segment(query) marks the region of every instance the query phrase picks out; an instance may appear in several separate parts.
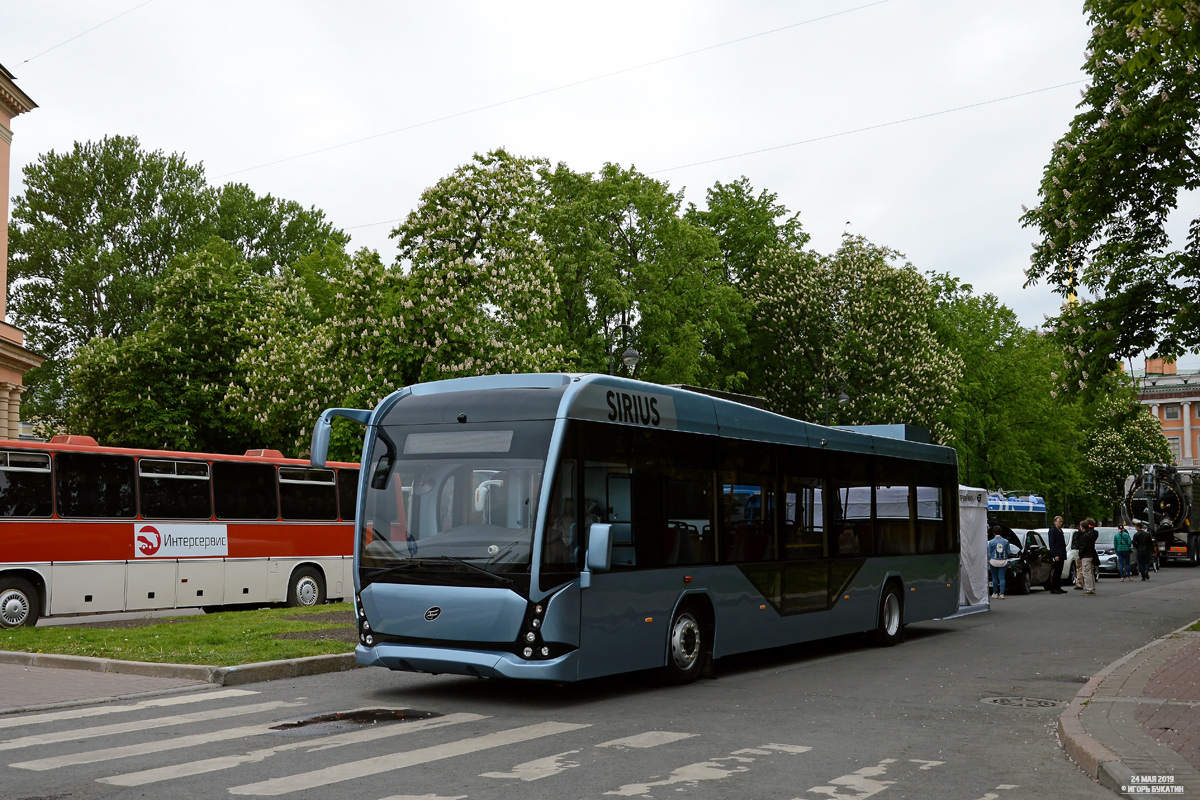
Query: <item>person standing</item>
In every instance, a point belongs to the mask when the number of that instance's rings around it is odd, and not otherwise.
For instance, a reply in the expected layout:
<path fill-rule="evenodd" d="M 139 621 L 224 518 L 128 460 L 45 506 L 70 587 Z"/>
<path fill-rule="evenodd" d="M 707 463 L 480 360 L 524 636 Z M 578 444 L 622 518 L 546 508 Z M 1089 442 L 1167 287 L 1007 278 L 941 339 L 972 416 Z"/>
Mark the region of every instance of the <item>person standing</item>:
<path fill-rule="evenodd" d="M 1114 537 L 1114 549 L 1117 560 L 1119 576 L 1121 582 L 1131 581 L 1130 566 L 1130 559 L 1132 548 L 1132 543 L 1128 532 L 1122 523 Z"/>
<path fill-rule="evenodd" d="M 1092 518 L 1088 518 L 1079 524 L 1078 543 L 1078 567 L 1083 575 L 1084 595 L 1095 595 L 1095 566 L 1098 556 L 1095 545 L 1098 537 L 1095 527 L 1095 522 Z"/>
<path fill-rule="evenodd" d="M 1000 599 L 1004 598 L 1006 574 L 1010 553 L 1010 544 L 1002 534 L 1002 528 L 998 525 L 991 527 L 991 537 L 989 541 L 987 550 L 992 581 L 992 594 Z"/>
<path fill-rule="evenodd" d="M 1155 543 L 1153 537 L 1146 531 L 1142 522 L 1136 522 L 1135 527 L 1135 532 L 1132 538 L 1132 545 L 1135 550 L 1138 568 L 1143 581 L 1149 580 L 1150 566 L 1153 548 Z"/>
<path fill-rule="evenodd" d="M 1061 587 L 1061 573 L 1067 557 L 1065 535 L 1062 527 L 1064 519 L 1060 516 L 1056 516 L 1052 525 L 1048 531 L 1048 540 L 1050 553 L 1052 557 L 1052 571 L 1049 591 L 1053 594 L 1067 594 Z"/>

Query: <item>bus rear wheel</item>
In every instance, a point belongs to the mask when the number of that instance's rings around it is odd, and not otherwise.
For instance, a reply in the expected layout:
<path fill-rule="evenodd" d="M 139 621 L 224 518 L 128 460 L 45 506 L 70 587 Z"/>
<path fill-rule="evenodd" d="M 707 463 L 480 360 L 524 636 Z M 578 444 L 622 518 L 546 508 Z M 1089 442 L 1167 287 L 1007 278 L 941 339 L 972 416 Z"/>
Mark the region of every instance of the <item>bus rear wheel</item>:
<path fill-rule="evenodd" d="M 324 604 L 326 597 L 325 585 L 321 575 L 313 567 L 301 567 L 294 572 L 290 581 L 286 606 L 291 607 L 299 607 L 308 608 Z"/>
<path fill-rule="evenodd" d="M 694 605 L 683 606 L 675 613 L 669 628 L 668 653 L 667 662 L 663 672 L 666 682 L 676 685 L 681 685 L 693 682 L 702 674 L 711 649 L 708 630 Z"/>
<path fill-rule="evenodd" d="M 21 578 L 0 578 L 0 627 L 15 628 L 22 626 L 34 626 L 39 618 L 38 596 L 31 584 Z"/>
<path fill-rule="evenodd" d="M 902 608 L 902 601 L 900 593 L 895 584 L 889 584 L 885 589 L 880 606 L 878 618 L 878 625 L 873 635 L 874 642 L 877 646 L 888 647 L 898 644 L 903 639 Z"/>

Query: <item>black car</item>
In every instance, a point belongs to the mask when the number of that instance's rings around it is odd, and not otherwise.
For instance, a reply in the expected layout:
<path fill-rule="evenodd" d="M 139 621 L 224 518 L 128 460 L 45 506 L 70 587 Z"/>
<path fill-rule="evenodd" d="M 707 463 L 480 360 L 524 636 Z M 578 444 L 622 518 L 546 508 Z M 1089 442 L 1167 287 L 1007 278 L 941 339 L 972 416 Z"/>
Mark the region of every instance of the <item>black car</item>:
<path fill-rule="evenodd" d="M 1018 554 L 1010 557 L 1005 580 L 1007 594 L 1028 594 L 1033 586 L 1048 588 L 1053 566 L 1053 561 L 1047 542 L 1040 532 L 1032 530 L 1017 532 L 1001 525 L 1004 537 Z"/>

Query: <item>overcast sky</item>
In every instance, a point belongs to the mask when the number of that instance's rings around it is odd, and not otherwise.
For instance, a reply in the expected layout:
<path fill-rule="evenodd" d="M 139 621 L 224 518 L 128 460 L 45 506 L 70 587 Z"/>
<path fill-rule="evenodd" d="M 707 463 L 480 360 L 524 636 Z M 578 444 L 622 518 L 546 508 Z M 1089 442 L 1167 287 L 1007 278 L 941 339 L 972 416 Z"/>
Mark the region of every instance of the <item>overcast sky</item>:
<path fill-rule="evenodd" d="M 5 0 L 0 7 L 0 60 L 40 107 L 15 119 L 11 197 L 23 193 L 21 169 L 41 154 L 112 134 L 136 135 L 145 148 L 176 152 L 204 165 L 210 182 L 245 181 L 253 190 L 319 207 L 360 246 L 376 248 L 389 263 L 396 253 L 388 232 L 414 207 L 421 191 L 478 153 L 500 146 L 590 172 L 610 161 L 649 173 L 703 206 L 706 188 L 744 176 L 799 214 L 816 250 L 830 253 L 846 230 L 901 251 L 921 271 L 950 272 L 1013 308 L 1026 326 L 1038 326 L 1061 302 L 1045 285 L 1022 289 L 1034 233 L 1019 226 L 1020 205 L 1036 205 L 1038 180 L 1054 141 L 1067 129 L 1079 100 L 1088 30 L 1080 0 L 785 0 L 753 2 L 358 2 L 110 0 Z"/>

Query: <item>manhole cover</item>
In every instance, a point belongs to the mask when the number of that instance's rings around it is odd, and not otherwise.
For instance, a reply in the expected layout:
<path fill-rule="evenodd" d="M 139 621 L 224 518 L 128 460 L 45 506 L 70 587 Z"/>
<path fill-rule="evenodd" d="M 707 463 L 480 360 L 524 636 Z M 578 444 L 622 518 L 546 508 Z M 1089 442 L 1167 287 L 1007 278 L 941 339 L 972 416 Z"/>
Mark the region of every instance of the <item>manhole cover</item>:
<path fill-rule="evenodd" d="M 1058 708 L 1065 707 L 1067 703 L 1048 699 L 1025 697 L 989 697 L 981 699 L 982 703 L 1006 707 L 1033 709 Z"/>
<path fill-rule="evenodd" d="M 280 722 L 270 729 L 278 734 L 312 736 L 351 730 L 371 725 L 385 724 L 437 717 L 442 715 L 435 712 L 422 711 L 410 709 L 358 709 L 346 711 L 332 712 Z"/>

